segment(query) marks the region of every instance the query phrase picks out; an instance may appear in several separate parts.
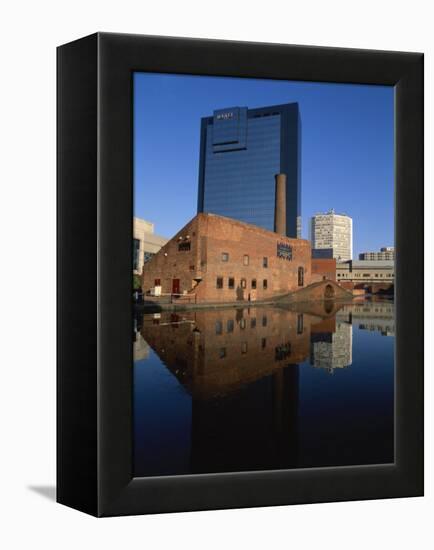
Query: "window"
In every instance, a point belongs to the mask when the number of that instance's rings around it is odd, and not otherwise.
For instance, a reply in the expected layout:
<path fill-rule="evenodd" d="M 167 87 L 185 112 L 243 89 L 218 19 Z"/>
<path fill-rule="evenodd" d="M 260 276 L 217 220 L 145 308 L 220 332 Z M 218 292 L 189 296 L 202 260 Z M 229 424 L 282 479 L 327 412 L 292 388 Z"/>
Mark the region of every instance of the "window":
<path fill-rule="evenodd" d="M 268 268 L 268 259 L 267 257 L 263 257 L 263 268 Z"/>
<path fill-rule="evenodd" d="M 240 284 L 242 289 L 245 289 L 246 287 L 246 279 L 241 279 Z"/>
<path fill-rule="evenodd" d="M 297 317 L 297 334 L 302 334 L 303 332 L 303 314 L 299 314 Z"/>
<path fill-rule="evenodd" d="M 262 319 L 262 326 L 265 327 L 267 326 L 267 316 L 263 316 Z"/>
<path fill-rule="evenodd" d="M 251 328 L 255 328 L 256 326 L 256 318 L 251 318 L 251 322 L 250 324 Z"/>
<path fill-rule="evenodd" d="M 240 321 L 240 327 L 241 329 L 245 329 L 246 327 L 246 321 L 243 317 Z"/>
<path fill-rule="evenodd" d="M 267 348 L 266 347 L 266 338 L 262 338 L 261 343 L 262 350 L 263 349 Z"/>
<path fill-rule="evenodd" d="M 235 287 L 235 282 L 233 277 L 229 277 L 228 282 L 228 288 L 230 289 L 234 289 Z"/>
<path fill-rule="evenodd" d="M 365 273 L 364 272 L 363 277 L 369 277 L 372 276 L 368 273 Z"/>
<path fill-rule="evenodd" d="M 140 245 L 140 240 L 138 239 L 133 239 L 133 268 L 134 270 L 138 270 L 139 253 Z"/>
<path fill-rule="evenodd" d="M 221 321 L 217 321 L 215 324 L 215 330 L 216 334 L 221 335 L 223 331 L 223 326 Z"/>
<path fill-rule="evenodd" d="M 229 319 L 227 322 L 227 331 L 228 333 L 232 333 L 234 330 L 234 321 L 233 319 Z"/>
<path fill-rule="evenodd" d="M 246 354 L 247 353 L 248 345 L 247 347 L 247 342 L 242 342 L 241 345 L 241 352 L 242 354 Z"/>
<path fill-rule="evenodd" d="M 147 263 L 154 255 L 154 253 L 145 251 L 144 254 L 144 263 Z"/>
<path fill-rule="evenodd" d="M 219 289 L 223 289 L 223 277 L 217 277 L 216 282 L 216 288 Z"/>
<path fill-rule="evenodd" d="M 224 262 L 228 262 L 229 260 L 229 254 L 225 252 L 223 252 L 221 256 L 221 260 Z"/>
<path fill-rule="evenodd" d="M 191 247 L 191 245 L 190 241 L 186 241 L 188 242 L 182 242 L 178 244 L 178 250 L 181 251 L 190 251 Z"/>
<path fill-rule="evenodd" d="M 251 287 L 252 289 L 256 289 L 257 287 L 256 279 L 252 279 L 251 283 Z"/>
<path fill-rule="evenodd" d="M 263 289 L 267 289 L 268 287 L 267 279 L 264 279 L 263 282 Z"/>
<path fill-rule="evenodd" d="M 304 284 L 304 269 L 303 267 L 299 267 L 298 270 L 298 286 L 303 286 Z"/>
<path fill-rule="evenodd" d="M 276 361 L 280 361 L 288 358 L 291 354 L 291 344 L 292 343 L 288 342 L 286 343 L 276 347 L 275 350 L 275 359 Z"/>
<path fill-rule="evenodd" d="M 154 286 L 161 286 L 161 281 L 158 277 L 157 279 L 154 279 Z"/>
<path fill-rule="evenodd" d="M 222 347 L 224 348 L 220 348 L 219 353 L 220 360 L 221 359 L 226 357 L 226 348 Z"/>
<path fill-rule="evenodd" d="M 243 258 L 243 265 L 248 266 L 249 264 L 249 257 L 248 255 L 244 255 Z"/>

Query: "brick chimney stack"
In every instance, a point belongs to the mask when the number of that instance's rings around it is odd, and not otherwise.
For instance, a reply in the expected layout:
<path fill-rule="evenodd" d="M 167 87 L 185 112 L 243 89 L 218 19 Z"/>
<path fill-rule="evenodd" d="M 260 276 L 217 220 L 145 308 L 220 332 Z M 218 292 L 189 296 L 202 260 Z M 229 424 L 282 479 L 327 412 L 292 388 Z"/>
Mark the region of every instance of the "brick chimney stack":
<path fill-rule="evenodd" d="M 275 188 L 275 207 L 274 230 L 277 233 L 281 235 L 286 236 L 286 183 L 287 177 L 285 173 L 280 173 L 275 175 L 275 179 L 276 183 Z"/>

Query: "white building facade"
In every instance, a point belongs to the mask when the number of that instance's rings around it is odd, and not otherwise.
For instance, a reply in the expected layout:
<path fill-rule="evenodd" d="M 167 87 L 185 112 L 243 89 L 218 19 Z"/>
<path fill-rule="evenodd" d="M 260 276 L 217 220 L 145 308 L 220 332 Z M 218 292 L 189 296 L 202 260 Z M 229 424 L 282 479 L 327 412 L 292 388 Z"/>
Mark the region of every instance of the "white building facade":
<path fill-rule="evenodd" d="M 344 214 L 337 214 L 332 210 L 326 213 L 321 213 L 317 214 L 311 218 L 310 231 L 310 238 L 313 249 L 331 249 L 333 252 L 333 257 L 338 261 L 347 261 L 352 259 L 353 250 L 352 243 L 352 219 L 348 216 Z"/>
<path fill-rule="evenodd" d="M 394 247 L 381 247 L 380 251 L 372 252 L 364 252 L 359 255 L 359 260 L 381 261 L 388 260 L 395 260 L 395 252 Z"/>
<path fill-rule="evenodd" d="M 168 239 L 154 234 L 154 223 L 135 217 L 133 219 L 133 273 L 139 275 L 142 273 L 143 265 L 165 245 Z"/>
<path fill-rule="evenodd" d="M 336 278 L 337 282 L 348 281 L 356 283 L 394 283 L 394 261 L 390 260 L 378 261 L 360 260 L 358 261 L 350 261 L 337 263 L 336 268 Z"/>

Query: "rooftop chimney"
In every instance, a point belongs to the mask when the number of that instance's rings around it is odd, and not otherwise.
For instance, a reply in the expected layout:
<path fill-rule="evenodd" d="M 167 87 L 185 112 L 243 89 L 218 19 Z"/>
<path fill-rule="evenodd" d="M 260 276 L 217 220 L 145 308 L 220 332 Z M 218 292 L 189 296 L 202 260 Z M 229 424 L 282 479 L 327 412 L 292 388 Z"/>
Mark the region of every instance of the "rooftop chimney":
<path fill-rule="evenodd" d="M 280 173 L 275 175 L 275 207 L 274 230 L 277 233 L 286 236 L 286 181 L 287 177 L 285 173 Z"/>

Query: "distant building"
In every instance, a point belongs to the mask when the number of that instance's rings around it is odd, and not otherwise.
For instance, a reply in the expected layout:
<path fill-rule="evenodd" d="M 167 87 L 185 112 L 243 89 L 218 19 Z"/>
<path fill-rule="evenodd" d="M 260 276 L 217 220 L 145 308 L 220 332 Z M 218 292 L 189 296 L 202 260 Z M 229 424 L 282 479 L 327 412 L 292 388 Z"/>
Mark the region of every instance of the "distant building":
<path fill-rule="evenodd" d="M 394 247 L 382 247 L 379 252 L 364 252 L 359 254 L 359 260 L 377 261 L 390 260 L 394 261 L 395 257 L 395 251 Z"/>
<path fill-rule="evenodd" d="M 337 263 L 336 272 L 337 282 L 350 281 L 356 283 L 394 283 L 394 262 L 390 260 L 378 261 L 358 260 L 360 261 L 352 261 Z"/>
<path fill-rule="evenodd" d="M 274 225 L 275 183 L 274 178 L 276 174 L 284 174 L 286 178 L 286 226 L 285 235 L 294 238 L 301 238 L 301 125 L 298 103 L 286 104 L 250 109 L 246 107 L 235 107 L 215 110 L 212 116 L 202 118 L 201 125 L 200 160 L 198 198 L 198 213 L 211 213 L 235 219 L 273 231 Z"/>
<path fill-rule="evenodd" d="M 316 250 L 321 249 L 332 250 L 332 257 L 339 261 L 347 261 L 352 259 L 352 219 L 348 216 L 344 214 L 336 214 L 334 210 L 324 213 L 317 214 L 311 218 L 310 233 L 310 238 L 312 245 L 312 249 Z"/>
<path fill-rule="evenodd" d="M 143 265 L 158 252 L 168 239 L 154 234 L 154 224 L 137 217 L 133 217 L 133 273 L 139 275 L 142 273 Z"/>

